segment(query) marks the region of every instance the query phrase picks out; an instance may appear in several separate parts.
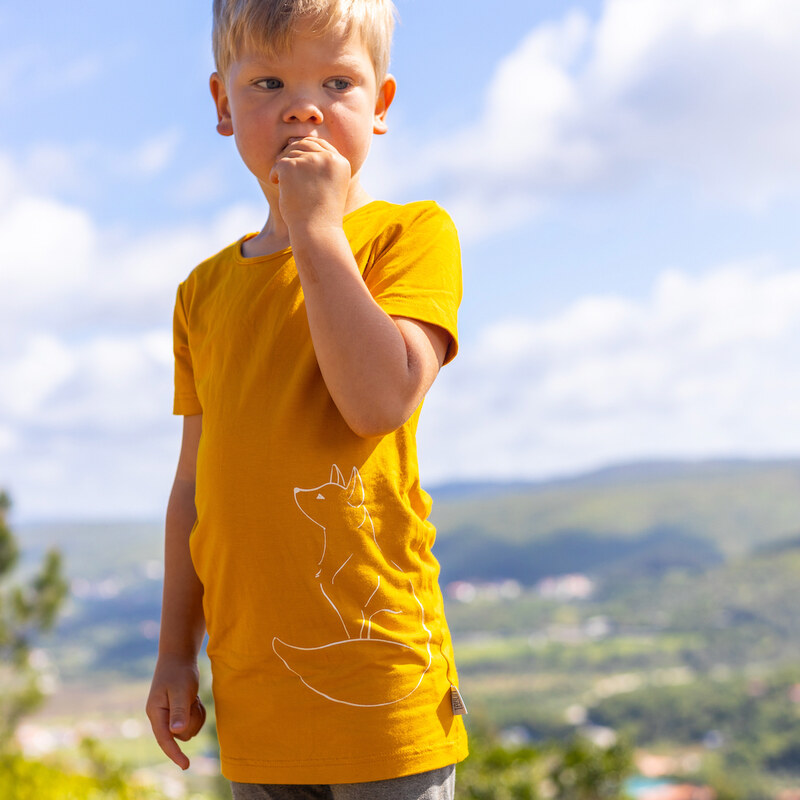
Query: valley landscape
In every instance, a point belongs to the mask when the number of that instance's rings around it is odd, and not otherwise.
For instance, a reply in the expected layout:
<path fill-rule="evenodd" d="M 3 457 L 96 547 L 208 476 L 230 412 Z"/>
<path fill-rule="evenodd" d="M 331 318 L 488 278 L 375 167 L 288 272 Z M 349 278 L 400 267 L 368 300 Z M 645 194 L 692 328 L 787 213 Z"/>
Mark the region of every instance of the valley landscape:
<path fill-rule="evenodd" d="M 800 798 L 800 620 L 796 600 L 800 569 L 800 461 L 640 462 L 567 479 L 540 483 L 452 485 L 435 488 L 433 518 L 439 531 L 436 547 L 470 726 L 477 743 L 488 737 L 512 751 L 582 737 L 602 748 L 622 741 L 633 749 L 637 777 L 626 784 L 632 797 L 667 797 L 668 787 L 693 786 L 697 798 Z M 163 759 L 151 739 L 143 708 L 156 649 L 162 572 L 161 524 L 151 522 L 19 525 L 14 529 L 23 549 L 22 572 L 55 545 L 63 554 L 73 593 L 56 631 L 39 641 L 35 654 L 48 697 L 43 707 L 20 726 L 18 737 L 25 751 L 35 757 L 73 753 L 83 737 L 96 738 L 140 778 L 154 781 L 168 797 L 212 796 L 216 766 L 213 734 L 204 734 L 188 748 L 195 766 L 187 779 Z"/>

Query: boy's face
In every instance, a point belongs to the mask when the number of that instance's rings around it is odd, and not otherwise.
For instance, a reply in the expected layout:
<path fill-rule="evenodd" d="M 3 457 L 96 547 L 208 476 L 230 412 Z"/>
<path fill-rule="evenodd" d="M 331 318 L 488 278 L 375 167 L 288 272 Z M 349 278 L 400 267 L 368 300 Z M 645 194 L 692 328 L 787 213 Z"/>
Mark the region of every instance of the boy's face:
<path fill-rule="evenodd" d="M 394 95 L 395 81 L 388 75 L 379 88 L 370 56 L 357 33 L 347 37 L 337 28 L 321 36 L 301 29 L 294 35 L 289 51 L 274 58 L 261 51 L 246 51 L 232 64 L 225 81 L 216 73 L 211 78 L 211 89 L 216 103 L 219 121 L 217 128 L 222 135 L 234 135 L 242 159 L 259 181 L 266 195 L 278 190 L 268 177 L 277 158 L 291 139 L 306 136 L 323 138 L 351 164 L 351 180 L 355 181 L 367 155 L 373 134 L 386 132 L 385 116 Z"/>

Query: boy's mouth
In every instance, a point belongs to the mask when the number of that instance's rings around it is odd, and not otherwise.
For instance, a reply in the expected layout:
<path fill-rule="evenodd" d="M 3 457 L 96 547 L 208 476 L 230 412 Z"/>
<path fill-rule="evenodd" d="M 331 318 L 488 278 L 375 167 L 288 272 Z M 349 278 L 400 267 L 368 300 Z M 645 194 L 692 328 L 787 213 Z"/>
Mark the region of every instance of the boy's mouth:
<path fill-rule="evenodd" d="M 312 133 L 301 136 L 293 136 L 288 138 L 285 143 L 284 148 L 285 149 L 294 143 L 306 138 L 318 138 L 315 134 Z"/>

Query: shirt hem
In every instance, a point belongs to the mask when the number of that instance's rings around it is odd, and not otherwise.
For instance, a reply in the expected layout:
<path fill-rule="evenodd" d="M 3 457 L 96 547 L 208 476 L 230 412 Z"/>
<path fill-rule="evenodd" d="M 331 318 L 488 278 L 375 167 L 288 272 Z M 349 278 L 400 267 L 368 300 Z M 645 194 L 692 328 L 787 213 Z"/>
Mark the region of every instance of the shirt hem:
<path fill-rule="evenodd" d="M 232 758 L 223 756 L 221 760 L 222 772 L 227 780 L 239 783 L 298 784 L 323 784 L 356 783 L 393 779 L 441 768 L 460 762 L 468 756 L 467 737 L 462 733 L 457 740 L 441 748 L 399 757 L 394 752 L 390 756 L 375 754 L 356 759 L 324 759 L 315 764 L 307 759 L 276 762 Z"/>

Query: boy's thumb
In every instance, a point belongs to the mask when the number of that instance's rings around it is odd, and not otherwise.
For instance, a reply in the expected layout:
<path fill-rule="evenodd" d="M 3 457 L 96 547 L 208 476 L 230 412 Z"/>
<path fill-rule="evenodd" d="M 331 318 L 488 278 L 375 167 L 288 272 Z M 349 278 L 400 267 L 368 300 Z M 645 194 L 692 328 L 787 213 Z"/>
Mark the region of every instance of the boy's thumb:
<path fill-rule="evenodd" d="M 186 727 L 188 715 L 187 709 L 189 704 L 185 702 L 177 702 L 170 705 L 170 711 L 169 726 L 171 731 L 176 732 L 182 731 Z"/>

